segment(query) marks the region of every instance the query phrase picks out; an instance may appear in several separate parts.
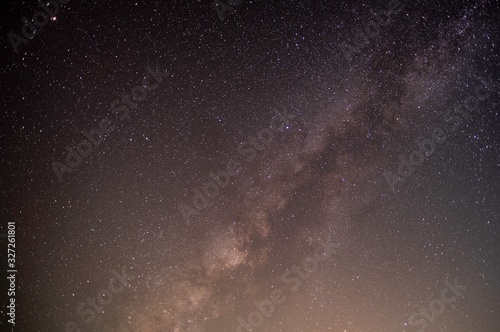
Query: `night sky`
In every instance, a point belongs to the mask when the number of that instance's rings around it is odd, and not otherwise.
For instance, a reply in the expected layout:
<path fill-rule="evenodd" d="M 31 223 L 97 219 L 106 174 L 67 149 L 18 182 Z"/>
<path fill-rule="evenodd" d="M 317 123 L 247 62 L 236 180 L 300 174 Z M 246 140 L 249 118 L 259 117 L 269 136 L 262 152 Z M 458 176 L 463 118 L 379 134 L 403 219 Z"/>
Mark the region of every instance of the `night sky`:
<path fill-rule="evenodd" d="M 0 71 L 2 118 L 0 125 L 0 233 L 7 233 L 7 222 L 16 223 L 16 325 L 7 322 L 7 241 L 0 242 L 2 263 L 1 331 L 82 332 L 92 331 L 131 332 L 500 332 L 500 322 L 500 6 L 498 0 L 442 1 L 215 0 L 129 1 L 61 0 L 56 14 L 52 0 L 46 10 L 55 13 L 38 31 L 23 27 L 47 2 L 20 1 L 2 3 Z"/>

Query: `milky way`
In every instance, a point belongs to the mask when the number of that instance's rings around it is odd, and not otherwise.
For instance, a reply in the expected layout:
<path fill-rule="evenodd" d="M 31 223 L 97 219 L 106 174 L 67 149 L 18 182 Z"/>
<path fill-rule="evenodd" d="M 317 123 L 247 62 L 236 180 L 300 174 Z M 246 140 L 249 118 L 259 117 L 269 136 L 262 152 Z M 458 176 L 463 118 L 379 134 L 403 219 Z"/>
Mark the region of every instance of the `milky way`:
<path fill-rule="evenodd" d="M 201 1 L 60 3 L 58 13 L 24 43 L 13 46 L 8 32 L 23 36 L 23 16 L 30 19 L 42 7 L 34 3 L 7 4 L 2 53 L 3 120 L 2 125 L 2 234 L 11 220 L 16 222 L 17 266 L 16 325 L 7 322 L 6 300 L 2 300 L 2 331 L 275 332 L 500 331 L 499 213 L 500 163 L 499 53 L 498 1 L 405 2 L 396 0 L 360 2 L 303 1 Z"/>

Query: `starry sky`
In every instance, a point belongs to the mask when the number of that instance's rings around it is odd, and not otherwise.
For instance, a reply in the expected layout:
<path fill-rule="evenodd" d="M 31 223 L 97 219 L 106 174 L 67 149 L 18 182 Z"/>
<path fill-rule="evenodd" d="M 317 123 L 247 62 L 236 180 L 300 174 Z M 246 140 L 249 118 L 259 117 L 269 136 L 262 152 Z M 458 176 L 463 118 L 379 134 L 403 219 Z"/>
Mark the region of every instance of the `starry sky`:
<path fill-rule="evenodd" d="M 1 232 L 5 234 L 8 221 L 16 221 L 17 305 L 15 328 L 6 322 L 6 287 L 2 283 L 2 331 L 221 332 L 411 332 L 415 331 L 500 332 L 500 51 L 499 4 L 498 0 L 386 1 L 269 0 L 67 1 L 29 40 L 22 37 L 23 16 L 30 21 L 41 5 L 33 1 L 9 1 L 2 4 L 0 73 L 2 117 L 0 133 Z M 2 246 L 2 281 L 6 273 L 6 241 Z M 13 46 L 10 32 L 25 40 Z"/>

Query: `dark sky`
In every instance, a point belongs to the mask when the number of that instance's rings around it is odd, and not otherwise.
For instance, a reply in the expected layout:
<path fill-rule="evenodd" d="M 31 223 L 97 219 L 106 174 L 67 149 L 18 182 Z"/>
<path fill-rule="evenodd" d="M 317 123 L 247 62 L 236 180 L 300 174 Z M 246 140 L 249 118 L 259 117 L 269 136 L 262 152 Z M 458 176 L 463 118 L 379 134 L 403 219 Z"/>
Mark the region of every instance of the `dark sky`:
<path fill-rule="evenodd" d="M 34 0 L 2 3 L 0 71 L 2 118 L 0 130 L 1 233 L 6 233 L 8 221 L 16 224 L 16 325 L 7 323 L 7 286 L 2 284 L 1 331 L 224 332 L 401 332 L 405 331 L 500 332 L 500 37 L 498 1 L 345 1 L 309 0 L 229 2 L 233 8 L 220 17 L 210 1 L 69 1 L 31 38 L 13 48 L 8 35 L 22 38 L 23 16 L 31 20 L 40 7 Z M 3 283 L 8 272 L 5 238 L 1 243 Z"/>

